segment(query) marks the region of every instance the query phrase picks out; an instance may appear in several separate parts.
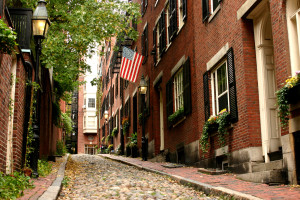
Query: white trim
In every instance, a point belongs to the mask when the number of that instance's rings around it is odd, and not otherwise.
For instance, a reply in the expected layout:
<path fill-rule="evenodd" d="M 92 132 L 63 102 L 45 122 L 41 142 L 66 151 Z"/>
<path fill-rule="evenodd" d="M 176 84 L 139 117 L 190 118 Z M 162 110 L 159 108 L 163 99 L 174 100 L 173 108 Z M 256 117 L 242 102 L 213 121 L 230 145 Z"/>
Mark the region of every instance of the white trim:
<path fill-rule="evenodd" d="M 126 104 L 128 100 L 130 97 L 130 96 L 129 94 L 126 98 L 125 103 Z"/>
<path fill-rule="evenodd" d="M 160 77 L 161 79 L 163 75 L 163 71 L 161 71 L 157 76 L 153 82 L 153 87 L 155 87 L 155 86 L 160 79 Z"/>
<path fill-rule="evenodd" d="M 208 20 L 209 23 L 216 15 L 220 10 L 221 8 L 220 3 L 215 10 L 210 16 Z"/>
<path fill-rule="evenodd" d="M 160 0 L 156 0 L 154 7 L 156 7 L 159 1 Z"/>
<path fill-rule="evenodd" d="M 171 72 L 171 76 L 173 76 L 184 63 L 186 61 L 185 56 L 186 55 L 182 56 L 182 57 L 172 69 Z"/>
<path fill-rule="evenodd" d="M 207 65 L 207 71 L 210 71 L 216 64 L 218 62 L 226 55 L 228 50 L 229 50 L 229 43 L 226 43 L 225 46 L 224 46 L 209 60 L 206 65 Z"/>
<path fill-rule="evenodd" d="M 143 32 L 148 24 L 148 22 L 146 22 L 143 28 Z"/>
<path fill-rule="evenodd" d="M 253 5 L 259 1 L 260 0 L 248 0 L 238 9 L 237 14 L 237 20 L 241 19 L 252 7 Z"/>
<path fill-rule="evenodd" d="M 137 86 L 132 95 L 133 96 L 135 96 L 137 92 L 138 87 Z"/>

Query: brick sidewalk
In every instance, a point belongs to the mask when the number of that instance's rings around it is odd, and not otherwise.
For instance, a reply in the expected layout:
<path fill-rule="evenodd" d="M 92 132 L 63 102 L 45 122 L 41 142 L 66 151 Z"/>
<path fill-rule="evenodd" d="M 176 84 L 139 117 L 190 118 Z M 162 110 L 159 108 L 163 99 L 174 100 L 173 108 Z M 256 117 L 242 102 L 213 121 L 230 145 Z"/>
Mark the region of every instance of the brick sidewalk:
<path fill-rule="evenodd" d="M 40 177 L 36 179 L 33 178 L 29 180 L 34 182 L 35 188 L 31 189 L 28 189 L 24 191 L 24 195 L 21 197 L 17 199 L 20 200 L 37 200 L 51 185 L 56 178 L 57 176 L 57 172 L 60 166 L 60 164 L 64 161 L 62 160 L 64 159 L 60 158 L 55 162 L 49 162 L 52 163 L 52 172 L 46 177 Z"/>
<path fill-rule="evenodd" d="M 154 171 L 162 172 L 164 174 L 170 175 L 174 177 L 180 176 L 179 180 L 183 179 L 188 180 L 193 183 L 199 183 L 199 185 L 208 185 L 208 188 L 212 187 L 214 189 L 222 191 L 227 191 L 228 195 L 235 191 L 237 192 L 237 194 L 241 193 L 240 197 L 244 196 L 241 194 L 246 194 L 243 199 L 247 199 L 247 196 L 247 195 L 251 195 L 249 199 L 251 200 L 251 196 L 263 199 L 277 200 L 282 199 L 296 200 L 300 199 L 300 188 L 287 185 L 271 186 L 264 184 L 248 182 L 237 179 L 233 174 L 217 175 L 210 175 L 199 173 L 197 168 L 192 167 L 172 168 L 166 168 L 161 165 L 166 163 L 159 163 L 147 161 L 141 161 L 141 158 L 132 158 L 112 155 L 106 154 L 101 154 L 101 156 L 142 168 L 147 170 Z"/>

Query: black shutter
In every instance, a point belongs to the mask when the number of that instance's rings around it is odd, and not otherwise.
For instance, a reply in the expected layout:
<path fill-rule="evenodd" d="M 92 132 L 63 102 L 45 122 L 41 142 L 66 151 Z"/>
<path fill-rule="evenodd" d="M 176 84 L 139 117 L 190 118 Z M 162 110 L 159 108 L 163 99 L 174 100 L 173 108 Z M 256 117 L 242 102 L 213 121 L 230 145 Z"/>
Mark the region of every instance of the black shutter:
<path fill-rule="evenodd" d="M 203 19 L 203 23 L 209 16 L 209 9 L 208 4 L 209 6 L 208 1 L 209 0 L 202 0 L 202 9 Z"/>
<path fill-rule="evenodd" d="M 123 94 L 123 88 L 124 90 L 123 85 L 123 80 L 124 79 L 120 78 L 120 98 L 122 102 Z"/>
<path fill-rule="evenodd" d="M 228 75 L 229 92 L 230 110 L 231 118 L 231 122 L 234 123 L 238 121 L 238 111 L 237 104 L 236 89 L 235 70 L 234 63 L 234 59 L 233 48 L 230 48 L 227 53 L 227 57 Z"/>
<path fill-rule="evenodd" d="M 183 20 L 185 21 L 187 18 L 187 0 L 182 0 L 182 4 L 183 14 Z"/>
<path fill-rule="evenodd" d="M 177 7 L 176 0 L 169 0 L 169 9 L 170 17 L 169 34 L 169 40 L 172 41 L 176 34 L 178 29 L 177 26 Z"/>
<path fill-rule="evenodd" d="M 141 13 L 143 16 L 144 12 L 144 0 L 142 0 L 141 3 Z"/>
<path fill-rule="evenodd" d="M 149 116 L 150 114 L 150 87 L 151 89 L 150 84 L 150 79 L 148 79 L 147 83 L 148 87 L 146 95 L 147 100 L 146 103 L 147 113 L 146 111 L 146 116 Z"/>
<path fill-rule="evenodd" d="M 148 24 L 145 29 L 145 49 L 146 47 L 145 52 L 146 59 L 143 60 L 147 60 L 148 52 L 148 46 L 149 48 L 148 43 Z"/>
<path fill-rule="evenodd" d="M 205 117 L 205 121 L 207 121 L 209 119 L 210 115 L 210 106 L 209 89 L 209 81 L 208 72 L 205 72 L 203 76 L 203 81 L 204 97 L 204 107 Z"/>
<path fill-rule="evenodd" d="M 156 25 L 153 30 L 153 52 L 154 66 L 156 65 L 157 59 L 156 55 L 157 51 L 156 47 L 157 39 L 156 41 L 157 37 L 157 30 Z"/>
<path fill-rule="evenodd" d="M 160 18 L 159 23 L 160 35 L 160 39 L 159 43 L 160 47 L 160 57 L 163 54 L 166 48 L 166 37 L 165 22 L 165 11 L 163 11 Z"/>
<path fill-rule="evenodd" d="M 145 56 L 145 30 L 144 30 L 141 37 L 141 41 L 142 45 L 141 44 L 142 51 L 142 55 Z"/>
<path fill-rule="evenodd" d="M 183 67 L 183 84 L 184 106 L 184 111 L 185 115 L 187 115 L 191 113 L 192 109 L 191 92 L 191 87 L 190 70 L 190 59 L 188 58 L 184 64 Z"/>
<path fill-rule="evenodd" d="M 166 87 L 166 101 L 167 115 L 167 119 L 172 113 L 173 115 L 173 78 L 172 78 L 167 82 Z M 171 124 L 168 123 L 169 128 Z"/>

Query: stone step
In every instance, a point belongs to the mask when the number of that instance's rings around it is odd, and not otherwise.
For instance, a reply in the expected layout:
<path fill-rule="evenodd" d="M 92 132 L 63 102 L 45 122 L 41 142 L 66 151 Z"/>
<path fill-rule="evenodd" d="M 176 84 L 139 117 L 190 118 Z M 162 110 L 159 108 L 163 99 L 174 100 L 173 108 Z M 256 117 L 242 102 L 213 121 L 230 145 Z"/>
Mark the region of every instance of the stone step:
<path fill-rule="evenodd" d="M 278 170 L 283 169 L 283 160 L 275 160 L 277 161 L 272 161 L 269 163 L 253 163 L 252 166 L 252 172 L 259 172 L 273 170 Z"/>
<path fill-rule="evenodd" d="M 243 174 L 237 175 L 237 178 L 247 181 L 259 183 L 263 183 L 271 185 L 280 184 L 286 184 L 287 182 L 287 175 L 286 171 L 276 169 L 278 170 L 272 170 L 256 172 Z"/>

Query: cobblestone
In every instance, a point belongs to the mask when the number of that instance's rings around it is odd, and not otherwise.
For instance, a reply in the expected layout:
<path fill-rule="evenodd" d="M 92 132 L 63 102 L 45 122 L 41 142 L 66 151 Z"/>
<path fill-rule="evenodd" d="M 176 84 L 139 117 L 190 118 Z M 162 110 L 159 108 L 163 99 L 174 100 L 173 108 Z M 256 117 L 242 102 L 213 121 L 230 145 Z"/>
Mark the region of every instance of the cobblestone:
<path fill-rule="evenodd" d="M 197 191 L 192 188 L 179 184 L 175 181 L 163 176 L 141 170 L 131 166 L 125 165 L 121 163 L 105 159 L 98 156 L 86 155 L 72 155 L 67 165 L 65 175 L 69 177 L 70 179 L 68 186 L 63 188 L 58 199 L 139 199 L 203 199 L 207 200 L 214 199 L 219 199 L 216 197 L 207 197 L 201 192 Z"/>

